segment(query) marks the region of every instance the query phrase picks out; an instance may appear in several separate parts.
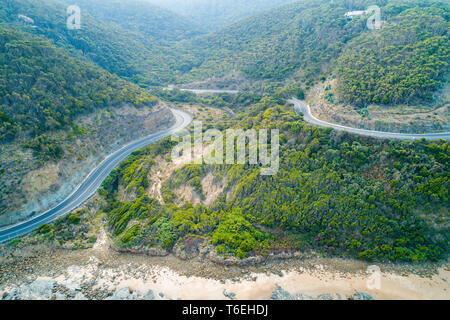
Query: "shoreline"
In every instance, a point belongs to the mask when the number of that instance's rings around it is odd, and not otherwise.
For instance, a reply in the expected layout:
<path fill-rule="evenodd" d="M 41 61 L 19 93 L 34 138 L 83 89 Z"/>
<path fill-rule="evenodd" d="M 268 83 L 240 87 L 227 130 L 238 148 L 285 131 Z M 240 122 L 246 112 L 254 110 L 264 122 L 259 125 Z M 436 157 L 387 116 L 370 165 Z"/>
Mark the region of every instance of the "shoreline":
<path fill-rule="evenodd" d="M 250 265 L 246 267 L 218 265 L 203 259 L 182 260 L 171 254 L 163 257 L 154 257 L 138 254 L 113 252 L 109 247 L 108 242 L 101 237 L 92 249 L 71 250 L 36 247 L 29 252 L 29 256 L 22 251 L 18 257 L 3 257 L 0 261 L 0 299 L 97 299 L 145 299 L 149 300 L 182 299 L 204 300 L 219 299 L 247 299 L 251 300 L 282 299 L 332 299 L 339 300 L 354 299 L 362 296 L 377 299 L 441 299 L 450 300 L 450 266 L 445 262 L 438 264 L 378 264 L 381 269 L 379 288 L 370 288 L 370 275 L 366 270 L 371 264 L 363 261 L 351 259 L 311 257 L 278 261 L 267 261 L 257 265 Z"/>

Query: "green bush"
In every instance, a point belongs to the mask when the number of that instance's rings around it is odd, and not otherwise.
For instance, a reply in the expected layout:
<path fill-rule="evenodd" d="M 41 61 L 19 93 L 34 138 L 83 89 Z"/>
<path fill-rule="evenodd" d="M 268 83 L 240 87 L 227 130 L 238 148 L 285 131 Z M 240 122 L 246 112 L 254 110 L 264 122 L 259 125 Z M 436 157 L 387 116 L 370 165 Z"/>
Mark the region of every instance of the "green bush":
<path fill-rule="evenodd" d="M 262 232 L 253 227 L 251 223 L 245 219 L 241 209 L 236 208 L 226 214 L 214 232 L 211 241 L 213 245 L 218 245 L 218 253 L 230 252 L 235 253 L 238 258 L 245 258 L 250 251 L 254 250 L 259 242 L 264 240 L 267 237 Z"/>
<path fill-rule="evenodd" d="M 122 242 L 126 244 L 132 241 L 139 233 L 141 231 L 141 227 L 138 225 L 134 225 L 120 238 Z"/>
<path fill-rule="evenodd" d="M 68 219 L 70 224 L 79 224 L 80 220 L 80 217 L 78 215 L 74 214 L 70 215 L 69 215 Z"/>
<path fill-rule="evenodd" d="M 44 224 L 39 227 L 38 226 L 37 232 L 41 234 L 45 234 L 50 232 L 52 229 L 51 225 L 47 224 Z"/>

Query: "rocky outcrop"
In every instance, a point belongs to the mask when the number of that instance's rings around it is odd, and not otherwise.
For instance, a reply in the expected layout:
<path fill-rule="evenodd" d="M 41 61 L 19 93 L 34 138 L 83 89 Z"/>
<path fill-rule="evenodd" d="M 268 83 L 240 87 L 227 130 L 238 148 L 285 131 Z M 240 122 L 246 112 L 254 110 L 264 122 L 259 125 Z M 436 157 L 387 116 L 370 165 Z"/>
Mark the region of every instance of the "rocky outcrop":
<path fill-rule="evenodd" d="M 8 300 L 15 300 L 19 299 L 28 300 L 35 300 L 48 299 L 52 298 L 53 294 L 53 288 L 54 284 L 55 284 L 53 280 L 37 280 L 27 285 L 23 285 L 19 287 L 14 289 L 8 293 L 5 292 L 3 299 Z"/>
<path fill-rule="evenodd" d="M 148 248 L 125 248 L 117 246 L 118 245 L 111 244 L 110 247 L 112 250 L 123 253 L 144 254 L 150 256 L 166 256 L 170 254 L 168 253 L 171 253 L 164 249 L 156 247 Z"/>
<path fill-rule="evenodd" d="M 184 243 L 178 243 L 169 251 L 159 247 L 145 248 L 126 248 L 111 244 L 110 248 L 118 252 L 138 254 L 144 254 L 150 256 L 165 256 L 172 254 L 178 258 L 185 261 L 197 258 L 203 260 L 207 260 L 216 264 L 224 266 L 233 266 L 237 267 L 254 266 L 270 261 L 277 261 L 291 259 L 304 259 L 312 256 L 314 252 L 282 252 L 277 254 L 273 253 L 265 255 L 259 255 L 241 259 L 234 257 L 226 257 L 217 253 L 215 246 L 209 244 L 208 240 L 203 239 L 191 246 L 188 246 Z"/>
<path fill-rule="evenodd" d="M 152 290 L 142 293 L 138 291 L 133 291 L 130 287 L 126 287 L 118 289 L 112 293 L 106 293 L 107 297 L 104 295 L 97 295 L 93 292 L 91 296 L 87 297 L 83 294 L 79 288 L 72 288 L 70 286 L 63 286 L 57 283 L 53 280 L 36 280 L 30 283 L 27 283 L 13 289 L 8 290 L 4 290 L 0 296 L 0 300 L 82 300 L 93 299 L 116 300 L 155 300 L 155 295 Z"/>
<path fill-rule="evenodd" d="M 5 290 L 1 299 L 6 300 L 77 300 L 86 300 L 86 297 L 78 290 L 70 287 L 70 285 L 67 287 L 62 287 L 53 280 L 40 279 L 29 283 L 24 284 L 9 291 Z"/>
<path fill-rule="evenodd" d="M 315 299 L 313 297 L 301 294 L 295 294 L 293 295 L 288 292 L 281 287 L 282 286 L 276 285 L 276 289 L 273 292 L 270 298 L 272 300 L 311 300 Z"/>
<path fill-rule="evenodd" d="M 152 290 L 147 291 L 145 294 L 141 294 L 141 293 L 137 291 L 133 291 L 132 289 L 128 287 L 123 287 L 125 288 L 118 289 L 109 297 L 105 300 L 154 300 L 155 296 Z"/>
<path fill-rule="evenodd" d="M 342 296 L 338 294 L 334 295 L 327 293 L 316 296 L 311 296 L 299 293 L 293 294 L 290 293 L 277 284 L 275 289 L 272 294 L 270 298 L 272 300 L 342 300 Z M 351 300 L 374 300 L 369 294 L 361 292 L 356 292 L 351 296 L 346 299 Z"/>
<path fill-rule="evenodd" d="M 236 294 L 231 292 L 227 292 L 226 288 L 225 290 L 224 288 L 223 295 L 231 300 L 235 300 L 236 298 Z"/>
<path fill-rule="evenodd" d="M 363 292 L 356 292 L 348 299 L 353 300 L 374 300 L 374 298 L 368 294 Z"/>
<path fill-rule="evenodd" d="M 207 257 L 209 261 L 220 265 L 229 266 L 243 266 L 256 265 L 264 263 L 268 261 L 282 260 L 291 259 L 301 259 L 309 257 L 309 253 L 299 252 L 284 252 L 276 254 L 272 253 L 271 254 L 254 256 L 242 259 L 234 257 L 225 257 L 217 253 L 214 246 L 210 245 L 203 249 L 201 252 L 202 255 Z"/>

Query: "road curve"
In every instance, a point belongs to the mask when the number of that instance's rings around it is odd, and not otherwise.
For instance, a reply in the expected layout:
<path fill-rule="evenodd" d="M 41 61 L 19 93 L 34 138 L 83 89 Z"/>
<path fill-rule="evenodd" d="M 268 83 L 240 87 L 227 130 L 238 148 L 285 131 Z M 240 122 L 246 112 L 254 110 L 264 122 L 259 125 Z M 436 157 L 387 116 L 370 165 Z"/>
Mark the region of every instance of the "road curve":
<path fill-rule="evenodd" d="M 405 140 L 415 140 L 424 138 L 428 140 L 438 140 L 442 139 L 446 140 L 450 140 L 450 132 L 435 133 L 415 134 L 398 133 L 378 131 L 362 129 L 355 128 L 332 123 L 327 122 L 319 119 L 313 116 L 310 109 L 310 106 L 303 101 L 294 98 L 287 101 L 294 104 L 295 111 L 302 113 L 305 121 L 312 124 L 317 125 L 324 127 L 330 127 L 336 130 L 345 131 L 356 134 L 378 138 L 396 139 Z"/>
<path fill-rule="evenodd" d="M 57 218 L 62 216 L 81 206 L 85 202 L 94 195 L 110 172 L 133 152 L 163 139 L 180 130 L 185 128 L 192 122 L 193 118 L 190 114 L 176 109 L 171 109 L 176 121 L 172 127 L 155 134 L 150 135 L 132 142 L 126 145 L 106 158 L 94 169 L 89 174 L 73 193 L 55 207 L 28 220 L 11 226 L 5 227 L 0 229 L 0 244 L 31 232 L 43 224 L 51 222 Z"/>

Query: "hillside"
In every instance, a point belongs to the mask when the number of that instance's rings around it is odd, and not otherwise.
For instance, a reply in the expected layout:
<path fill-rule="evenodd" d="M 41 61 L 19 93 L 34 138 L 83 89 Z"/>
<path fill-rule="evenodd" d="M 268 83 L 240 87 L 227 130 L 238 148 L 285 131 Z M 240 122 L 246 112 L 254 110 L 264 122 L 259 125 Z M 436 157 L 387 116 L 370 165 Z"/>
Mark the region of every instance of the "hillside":
<path fill-rule="evenodd" d="M 101 211 L 107 214 L 109 230 L 116 246 L 123 249 L 160 254 L 165 251 L 179 252 L 187 247 L 185 254 L 193 254 L 200 244 L 214 245 L 217 254 L 242 258 L 272 253 L 317 250 L 325 254 L 357 257 L 368 260 L 419 261 L 444 259 L 448 253 L 448 181 L 449 150 L 446 142 L 430 143 L 425 141 L 397 142 L 358 137 L 309 126 L 286 105 L 280 106 L 272 99 L 264 98 L 260 102 L 245 108 L 235 119 L 214 124 L 221 127 L 281 128 L 280 171 L 274 176 L 260 176 L 260 167 L 249 165 L 176 165 L 170 161 L 170 151 L 175 144 L 168 141 L 143 149 L 127 159 L 106 180 L 100 193 L 107 202 Z M 61 235 L 55 233 L 56 240 Z M 173 171 L 165 172 L 172 167 Z"/>
<path fill-rule="evenodd" d="M 175 309 L 162 304 L 161 311 L 183 317 L 257 314 L 269 318 L 282 318 L 270 303 L 250 305 L 236 303 L 196 307 L 191 300 L 315 300 L 450 299 L 450 80 L 450 0 L 0 0 L 0 300 L 155 300 L 151 311 L 162 300 L 180 301 Z M 71 28 L 68 6 L 81 7 L 81 28 Z"/>
<path fill-rule="evenodd" d="M 143 34 L 127 30 L 114 23 L 107 23 L 96 19 L 84 10 L 82 14 L 82 28 L 78 30 L 68 30 L 66 26 L 66 12 L 67 4 L 59 0 L 5 0 L 0 3 L 0 22 L 9 28 L 14 28 L 32 34 L 43 36 L 53 41 L 55 45 L 67 51 L 81 59 L 93 62 L 108 71 L 143 85 L 155 85 L 169 81 L 174 77 L 167 71 L 173 69 L 172 65 L 177 61 L 176 51 L 167 54 L 167 48 L 160 46 L 160 42 Z M 183 34 L 178 32 L 172 33 L 172 29 L 161 28 L 159 24 L 155 23 L 155 19 L 151 19 L 146 30 L 153 30 L 155 35 L 160 34 L 168 38 L 170 33 L 174 39 Z M 32 19 L 34 23 L 23 23 L 17 16 L 22 15 Z M 133 19 L 127 19 L 129 23 Z M 140 28 L 137 24 L 135 28 Z"/>
<path fill-rule="evenodd" d="M 268 79 L 278 81 L 294 76 L 303 81 L 313 81 L 322 74 L 328 72 L 330 62 L 338 57 L 345 43 L 363 32 L 365 25 L 360 21 L 347 21 L 344 15 L 347 9 L 343 6 L 343 2 L 332 4 L 327 1 L 300 1 L 251 17 L 215 33 L 192 40 L 189 44 L 191 48 L 201 59 L 199 67 L 195 67 L 181 80 L 187 82 L 191 79 L 205 79 L 212 76 L 224 75 L 234 70 L 242 72 L 246 77 L 256 80 Z"/>
<path fill-rule="evenodd" d="M 367 15 L 348 20 L 344 15 L 349 9 L 347 1 L 298 1 L 260 13 L 237 22 L 211 34 L 202 34 L 204 29 L 197 20 L 193 21 L 139 0 L 128 1 L 126 6 L 120 0 L 95 1 L 79 0 L 78 4 L 83 8 L 83 28 L 74 32 L 65 29 L 64 3 L 57 0 L 35 1 L 7 0 L 0 13 L 0 19 L 7 22 L 9 26 L 44 36 L 53 40 L 59 46 L 95 63 L 109 71 L 144 86 L 158 86 L 170 83 L 190 83 L 237 74 L 247 80 L 239 83 L 273 83 L 300 82 L 309 87 L 335 72 L 339 60 L 344 65 L 346 60 L 356 58 L 357 52 L 364 52 L 365 44 L 378 47 L 372 53 L 388 48 L 392 39 L 396 39 L 397 50 L 406 43 L 416 46 L 416 56 L 430 40 L 436 48 L 445 47 L 448 36 L 445 32 L 449 8 L 443 1 L 392 0 L 380 3 L 385 22 L 381 34 L 385 41 L 373 44 L 377 33 L 366 28 Z M 447 71 L 443 63 L 449 60 L 444 51 L 428 69 L 429 78 L 438 83 L 429 86 L 426 91 L 438 90 Z M 402 18 L 402 13 L 409 10 L 420 11 L 427 8 L 433 23 L 423 23 L 423 28 L 409 29 L 407 21 L 415 21 L 415 17 L 410 16 Z M 399 91 L 413 90 L 403 95 L 424 96 L 420 91 L 425 89 L 400 81 Z M 20 24 L 17 20 L 17 14 L 25 14 L 34 20 L 34 26 Z M 354 2 L 353 9 L 366 9 L 372 2 L 364 0 Z M 359 73 L 354 63 L 346 65 L 346 73 Z M 418 36 L 400 42 L 402 35 L 416 31 Z M 368 57 L 355 59 L 369 68 Z M 375 81 L 381 84 L 380 77 L 390 77 L 377 71 Z M 350 82 L 361 80 L 360 75 L 354 78 L 348 76 Z M 343 83 L 349 96 L 354 93 Z M 255 7 L 257 2 L 247 2 L 248 6 Z M 404 62 L 398 61 L 391 66 L 397 67 Z M 390 57 L 391 63 L 395 53 L 389 51 Z M 342 91 L 343 100 L 350 102 Z M 380 102 L 385 98 L 376 93 Z M 436 36 L 442 37 L 440 41 L 434 42 Z M 374 95 L 366 90 L 363 95 Z M 398 21 L 404 21 L 397 29 Z M 418 62 L 410 60 L 410 65 Z M 416 68 L 416 73 L 424 71 Z"/>
<path fill-rule="evenodd" d="M 240 20 L 259 13 L 263 11 L 277 7 L 294 1 L 296 0 L 248 0 L 244 1 L 236 0 L 191 0 L 187 1 L 183 0 L 145 0 L 147 1 L 170 10 L 191 18 L 196 21 L 210 31 L 215 31 L 232 24 Z"/>
<path fill-rule="evenodd" d="M 196 119 L 203 119 L 213 128 L 229 128 L 280 129 L 280 169 L 275 176 L 261 176 L 259 165 L 198 165 L 172 159 L 172 150 L 177 143 L 166 140 L 136 152 L 118 166 L 104 182 L 94 203 L 73 213 L 71 217 L 43 227 L 24 243 L 38 239 L 50 244 L 91 246 L 88 235 L 75 232 L 69 219 L 75 219 L 80 226 L 93 224 L 93 217 L 101 216 L 107 221 L 106 228 L 116 250 L 160 256 L 171 253 L 183 259 L 194 259 L 207 251 L 206 259 L 220 263 L 231 257 L 257 259 L 271 254 L 316 253 L 327 256 L 353 257 L 369 261 L 421 262 L 445 260 L 448 256 L 449 221 L 447 213 L 449 205 L 449 163 L 450 151 L 446 142 L 410 141 L 393 141 L 368 138 L 311 126 L 305 123 L 300 115 L 295 114 L 291 106 L 278 103 L 276 99 L 266 97 L 250 103 L 240 94 L 232 104 L 237 114 L 234 118 L 224 117 L 201 105 L 195 108 Z"/>
<path fill-rule="evenodd" d="M 119 26 L 123 29 L 132 32 L 145 36 L 151 43 L 155 41 L 159 42 L 176 41 L 188 39 L 201 34 L 201 24 L 172 12 L 151 4 L 144 0 L 64 0 L 69 5 L 77 5 L 81 8 L 83 13 L 87 13 L 96 19 L 106 24 Z"/>
<path fill-rule="evenodd" d="M 136 86 L 108 73 L 93 65 L 82 62 L 71 57 L 62 51 L 56 48 L 48 41 L 35 37 L 31 37 L 19 32 L 0 28 L 0 51 L 1 71 L 0 87 L 2 111 L 2 122 L 7 124 L 2 133 L 2 140 L 11 140 L 17 135 L 28 135 L 31 139 L 52 130 L 70 128 L 73 120 L 76 116 L 90 112 L 97 108 L 128 103 L 138 106 L 155 104 L 157 99 Z"/>
<path fill-rule="evenodd" d="M 366 26 L 367 15 L 348 20 L 344 15 L 349 9 L 346 1 L 299 1 L 246 19 L 213 34 L 199 37 L 183 44 L 198 57 L 189 66 L 189 71 L 179 77 L 179 83 L 188 83 L 215 77 L 224 77 L 235 71 L 254 82 L 262 82 L 266 83 L 299 81 L 309 87 L 337 71 L 343 81 L 340 85 L 342 100 L 357 105 L 362 103 L 354 99 L 368 100 L 369 95 L 373 101 L 375 91 L 379 90 L 375 99 L 387 103 L 409 102 L 422 98 L 429 99 L 435 91 L 441 88 L 448 72 L 448 20 L 449 4 L 441 1 L 408 1 L 392 0 L 379 3 L 385 22 L 381 31 L 371 31 Z M 357 10 L 365 9 L 373 3 L 369 1 L 355 1 L 352 9 Z M 396 82 L 392 98 L 379 93 Z M 408 66 L 415 66 L 412 70 L 406 72 Z M 362 82 L 361 86 L 353 85 Z M 400 95 L 404 98 L 395 97 Z"/>
<path fill-rule="evenodd" d="M 13 30 L 0 28 L 0 146 L 2 151 L 0 157 L 0 225 L 18 221 L 22 218 L 31 216 L 66 196 L 100 159 L 116 148 L 116 144 L 121 144 L 171 124 L 171 113 L 166 109 L 161 109 L 156 98 L 136 85 L 123 80 L 92 64 L 77 59 L 51 44 L 48 40 Z"/>
<path fill-rule="evenodd" d="M 248 298 L 340 300 L 448 298 L 450 225 L 449 68 L 450 5 L 447 0 L 216 0 L 192 0 L 193 8 L 178 0 L 9 0 L 0 0 L 0 299 L 177 299 L 181 298 L 232 299 Z M 348 10 L 364 10 L 375 2 L 382 8 L 382 29 L 373 30 L 367 27 L 368 12 L 348 18 Z M 70 30 L 66 25 L 66 6 L 75 4 L 82 8 L 81 30 Z M 202 124 L 203 141 L 190 136 Z M 227 164 L 216 158 L 223 154 Z"/>
<path fill-rule="evenodd" d="M 449 73 L 450 53 L 450 8 L 434 8 L 414 8 L 403 12 L 397 16 L 391 18 L 379 32 L 367 32 L 349 42 L 337 62 L 336 69 L 339 99 L 346 103 L 362 107 L 372 103 L 380 103 L 386 105 L 392 105 L 404 103 L 409 104 L 433 101 L 433 93 L 442 88 L 446 82 L 446 77 Z"/>

